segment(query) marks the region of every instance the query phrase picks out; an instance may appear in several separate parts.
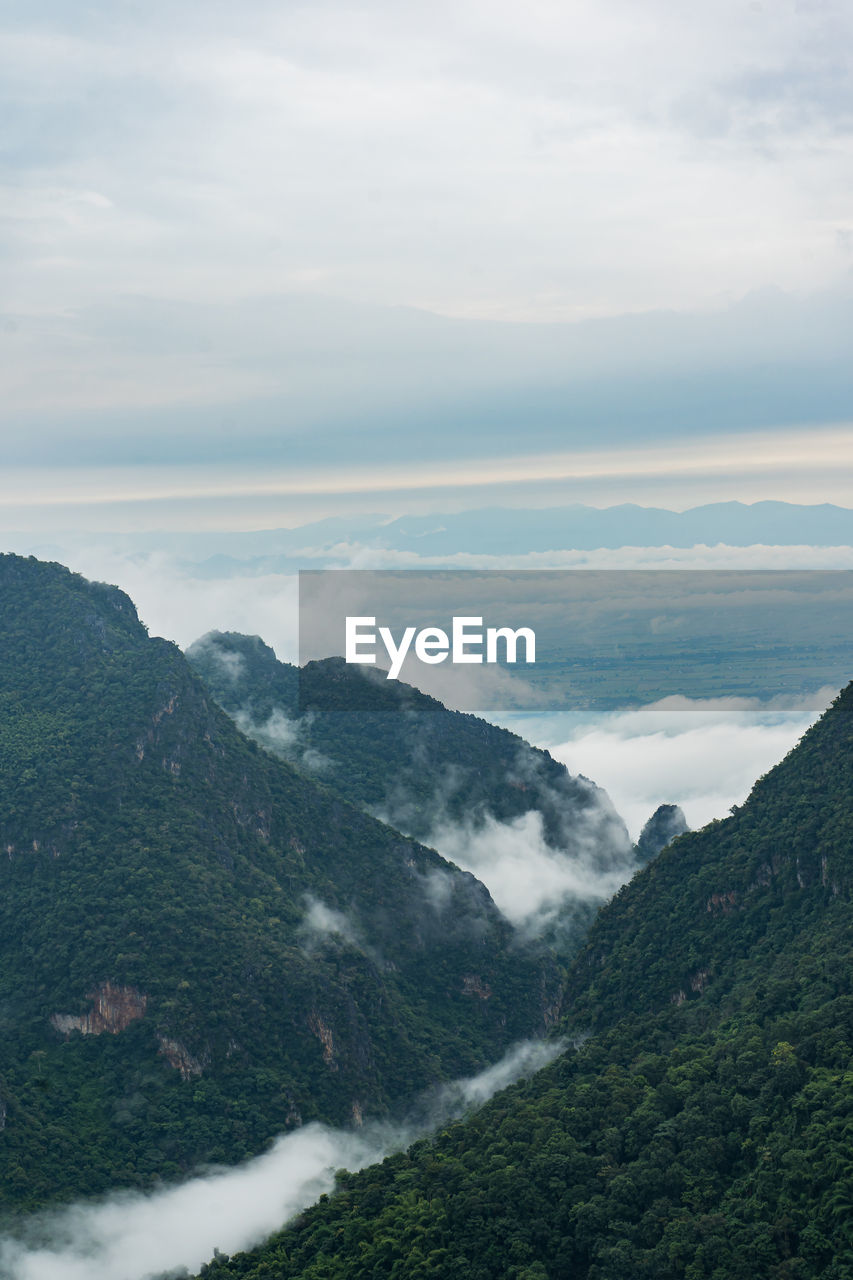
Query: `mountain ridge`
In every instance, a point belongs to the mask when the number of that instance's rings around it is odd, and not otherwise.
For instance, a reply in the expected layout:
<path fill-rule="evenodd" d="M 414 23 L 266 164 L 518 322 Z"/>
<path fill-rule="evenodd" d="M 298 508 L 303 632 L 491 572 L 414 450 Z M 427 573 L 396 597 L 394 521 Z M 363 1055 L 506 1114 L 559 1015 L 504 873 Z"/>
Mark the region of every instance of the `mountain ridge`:
<path fill-rule="evenodd" d="M 259 743 L 398 830 L 439 850 L 489 883 L 492 873 L 499 877 L 497 858 L 490 857 L 489 845 L 528 861 L 540 856 L 539 874 L 555 876 L 552 905 L 546 905 L 547 923 L 538 920 L 546 937 L 567 959 L 596 910 L 622 878 L 627 880 L 640 863 L 626 828 L 603 789 L 513 733 L 468 713 L 452 711 L 411 685 L 377 678 L 337 657 L 310 662 L 299 668 L 278 661 L 272 649 L 257 637 L 215 631 L 189 647 L 186 655 L 215 697 L 241 728 Z M 517 922 L 517 904 L 504 891 L 498 903 Z M 577 889 L 561 893 L 559 886 L 570 881 L 572 867 L 576 869 Z M 523 921 L 522 929 L 536 928 L 535 919 Z"/>
<path fill-rule="evenodd" d="M 22 551 L 46 558 L 63 558 L 63 552 L 107 537 L 111 548 L 129 554 L 165 551 L 212 574 L 243 571 L 248 563 L 258 572 L 339 565 L 343 544 L 424 555 L 482 554 L 490 556 L 669 545 L 680 550 L 700 543 L 710 545 L 853 546 L 853 510 L 833 503 L 799 504 L 763 499 L 752 504 L 733 501 L 703 504 L 680 511 L 631 503 L 600 507 L 574 502 L 541 508 L 486 506 L 428 516 L 370 513 L 325 518 L 294 527 L 227 533 L 150 532 L 133 534 L 59 535 L 53 541 L 21 533 L 7 535 L 7 541 Z"/>

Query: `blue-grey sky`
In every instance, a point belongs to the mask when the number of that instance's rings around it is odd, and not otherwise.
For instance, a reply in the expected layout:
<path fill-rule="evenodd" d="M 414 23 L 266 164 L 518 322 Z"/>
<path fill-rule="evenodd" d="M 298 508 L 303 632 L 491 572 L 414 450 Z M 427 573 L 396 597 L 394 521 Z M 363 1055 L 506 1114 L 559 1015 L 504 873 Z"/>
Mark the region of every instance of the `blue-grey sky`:
<path fill-rule="evenodd" d="M 282 525 L 350 509 L 426 510 L 494 503 L 645 501 L 676 507 L 725 497 L 847 502 L 853 480 L 853 382 L 848 348 L 853 312 L 853 177 L 851 173 L 853 8 L 844 0 L 686 6 L 671 0 L 537 0 L 525 6 L 490 0 L 404 5 L 381 1 L 96 3 L 7 1 L 0 24 L 0 392 L 0 497 L 4 527 Z"/>

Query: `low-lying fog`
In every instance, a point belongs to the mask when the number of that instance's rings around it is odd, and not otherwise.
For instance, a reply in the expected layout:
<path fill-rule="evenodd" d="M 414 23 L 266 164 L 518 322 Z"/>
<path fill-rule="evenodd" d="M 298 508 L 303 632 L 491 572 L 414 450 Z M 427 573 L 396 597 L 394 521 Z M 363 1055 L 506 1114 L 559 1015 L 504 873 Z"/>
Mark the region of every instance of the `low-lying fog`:
<path fill-rule="evenodd" d="M 407 1147 L 419 1136 L 487 1101 L 494 1093 L 551 1062 L 565 1045 L 561 1042 L 528 1041 L 515 1046 L 502 1060 L 473 1077 L 459 1079 L 416 1101 L 411 1122 L 400 1125 L 369 1123 L 357 1131 L 338 1130 L 315 1122 L 277 1138 L 268 1152 L 235 1168 L 209 1170 L 179 1185 L 146 1194 L 118 1192 L 101 1201 L 81 1204 L 31 1219 L 22 1230 L 20 1239 L 0 1238 L 0 1274 L 7 1280 L 144 1280 L 185 1270 L 194 1273 L 219 1250 L 229 1255 L 254 1246 L 334 1187 L 334 1172 L 342 1167 L 354 1171 Z"/>

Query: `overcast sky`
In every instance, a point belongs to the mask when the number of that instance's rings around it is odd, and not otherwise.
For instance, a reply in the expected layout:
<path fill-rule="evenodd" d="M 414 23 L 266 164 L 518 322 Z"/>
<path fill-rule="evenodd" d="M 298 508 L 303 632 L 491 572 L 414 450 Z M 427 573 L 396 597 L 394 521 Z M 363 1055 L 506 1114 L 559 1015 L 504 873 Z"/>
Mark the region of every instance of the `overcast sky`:
<path fill-rule="evenodd" d="M 670 0 L 455 1 L 426 4 L 162 0 L 98 3 L 7 0 L 0 30 L 0 324 L 3 524 L 275 525 L 360 506 L 395 511 L 508 502 L 646 500 L 679 507 L 716 497 L 844 501 L 853 480 L 853 383 L 848 352 L 853 310 L 853 175 L 851 171 L 853 8 L 844 0 L 686 5 Z"/>

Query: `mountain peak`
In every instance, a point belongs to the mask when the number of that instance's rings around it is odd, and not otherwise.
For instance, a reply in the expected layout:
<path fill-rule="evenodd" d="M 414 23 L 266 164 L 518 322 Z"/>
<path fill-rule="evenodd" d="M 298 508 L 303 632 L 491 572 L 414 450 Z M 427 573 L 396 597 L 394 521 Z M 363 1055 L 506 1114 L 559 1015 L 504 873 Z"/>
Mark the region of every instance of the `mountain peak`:
<path fill-rule="evenodd" d="M 674 804 L 661 804 L 646 822 L 637 843 L 638 854 L 644 862 L 655 856 L 674 839 L 688 831 L 689 827 L 683 812 L 680 807 Z"/>

